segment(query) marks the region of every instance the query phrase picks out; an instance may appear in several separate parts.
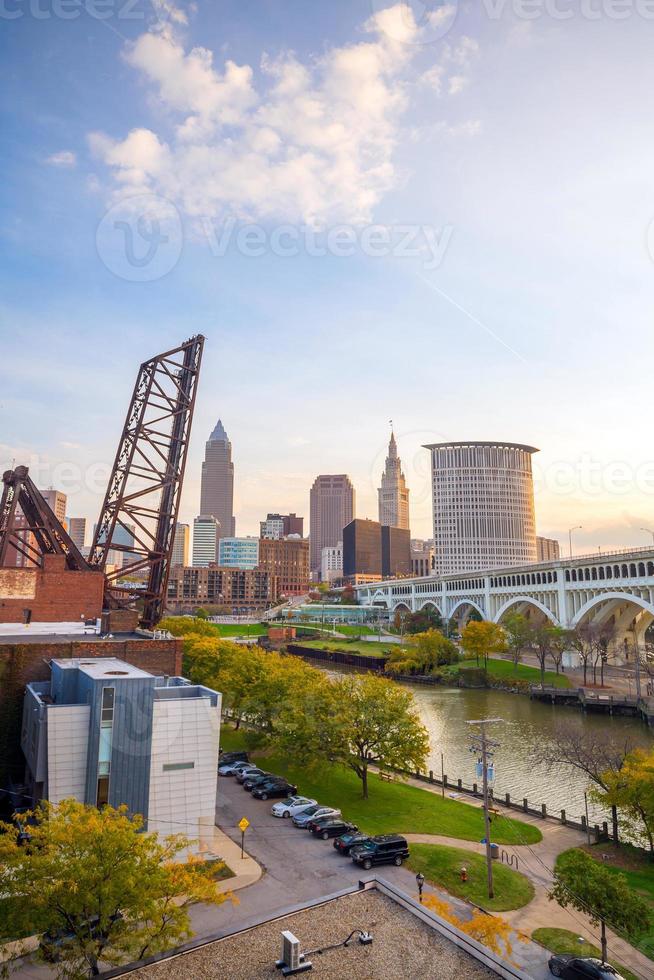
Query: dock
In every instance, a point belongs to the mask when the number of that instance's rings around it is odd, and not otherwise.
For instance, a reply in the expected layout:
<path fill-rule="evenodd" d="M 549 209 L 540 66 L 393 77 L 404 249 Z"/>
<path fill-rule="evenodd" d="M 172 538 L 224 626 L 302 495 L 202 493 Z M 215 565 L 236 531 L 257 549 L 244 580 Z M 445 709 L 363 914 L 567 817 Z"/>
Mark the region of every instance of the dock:
<path fill-rule="evenodd" d="M 579 707 L 585 712 L 589 711 L 617 715 L 639 717 L 651 727 L 654 727 L 654 697 L 640 697 L 618 693 L 613 693 L 582 688 L 572 689 L 564 689 L 550 686 L 530 685 L 530 698 L 553 704 L 571 705 Z"/>

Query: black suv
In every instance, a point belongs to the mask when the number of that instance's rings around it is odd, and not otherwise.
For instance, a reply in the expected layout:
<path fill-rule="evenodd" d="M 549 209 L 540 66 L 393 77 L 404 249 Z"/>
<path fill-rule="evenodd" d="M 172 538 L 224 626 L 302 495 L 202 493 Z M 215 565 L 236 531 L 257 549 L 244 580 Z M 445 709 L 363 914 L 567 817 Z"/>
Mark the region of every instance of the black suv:
<path fill-rule="evenodd" d="M 250 761 L 248 752 L 242 751 L 236 751 L 222 752 L 219 753 L 218 766 L 227 765 L 241 761 L 246 762 Z"/>
<path fill-rule="evenodd" d="M 297 787 L 284 780 L 279 780 L 273 779 L 256 784 L 252 791 L 252 796 L 257 799 L 264 800 L 271 798 L 285 798 L 293 795 L 297 793 Z"/>
<path fill-rule="evenodd" d="M 356 832 L 358 827 L 340 818 L 325 818 L 309 824 L 310 833 L 324 840 L 334 837 L 339 837 L 346 833 Z"/>
<path fill-rule="evenodd" d="M 398 835 L 380 835 L 371 838 L 367 843 L 352 848 L 351 853 L 352 861 L 367 870 L 377 864 L 392 863 L 399 867 L 409 855 L 408 845 L 406 839 Z"/>

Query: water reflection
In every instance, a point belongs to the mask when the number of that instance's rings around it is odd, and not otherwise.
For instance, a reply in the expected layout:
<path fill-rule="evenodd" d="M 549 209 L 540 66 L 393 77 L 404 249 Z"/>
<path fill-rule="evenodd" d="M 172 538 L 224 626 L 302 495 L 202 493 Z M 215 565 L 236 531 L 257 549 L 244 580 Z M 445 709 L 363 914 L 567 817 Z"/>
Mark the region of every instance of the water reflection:
<path fill-rule="evenodd" d="M 502 722 L 489 726 L 489 735 L 501 744 L 495 753 L 496 773 L 494 789 L 496 797 L 510 792 L 512 798 L 521 801 L 525 796 L 536 807 L 545 802 L 552 812 L 564 808 L 571 818 L 578 820 L 584 811 L 584 791 L 588 783 L 582 773 L 564 765 L 554 771 L 534 760 L 534 747 L 550 743 L 556 726 L 562 722 L 614 732 L 617 741 L 623 741 L 627 734 L 643 747 L 651 748 L 654 741 L 650 730 L 640 720 L 583 713 L 577 709 L 546 705 L 523 696 L 488 690 L 470 690 L 411 686 L 422 720 L 429 732 L 431 747 L 428 768 L 439 775 L 443 751 L 445 772 L 452 782 L 459 778 L 469 785 L 475 781 L 475 756 L 468 752 L 469 720 L 491 717 L 501 718 Z M 599 809 L 589 804 L 592 823 L 607 818 Z"/>

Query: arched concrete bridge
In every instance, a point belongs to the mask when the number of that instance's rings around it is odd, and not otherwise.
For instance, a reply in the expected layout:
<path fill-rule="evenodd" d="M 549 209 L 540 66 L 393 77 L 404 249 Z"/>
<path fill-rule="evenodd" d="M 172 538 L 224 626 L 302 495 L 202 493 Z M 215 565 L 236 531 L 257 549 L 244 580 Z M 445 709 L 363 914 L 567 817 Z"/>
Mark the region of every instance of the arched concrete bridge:
<path fill-rule="evenodd" d="M 642 643 L 646 629 L 654 620 L 654 547 L 588 556 L 509 568 L 439 577 L 389 580 L 355 587 L 360 604 L 383 607 L 393 614 L 398 608 L 414 612 L 430 605 L 445 619 L 455 618 L 463 625 L 474 609 L 485 619 L 500 622 L 509 611 L 517 610 L 536 622 L 545 621 L 569 629 L 585 622 L 605 623 L 612 619 L 615 628 L 614 653 L 616 660 L 633 659 L 633 638 Z"/>

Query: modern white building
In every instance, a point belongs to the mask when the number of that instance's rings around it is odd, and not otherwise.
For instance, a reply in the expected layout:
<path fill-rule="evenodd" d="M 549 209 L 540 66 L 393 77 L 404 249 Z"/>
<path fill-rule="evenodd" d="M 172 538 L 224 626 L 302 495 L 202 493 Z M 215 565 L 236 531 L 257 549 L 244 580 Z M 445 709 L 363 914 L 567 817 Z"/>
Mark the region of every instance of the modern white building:
<path fill-rule="evenodd" d="M 218 563 L 220 567 L 243 569 L 255 569 L 259 563 L 259 539 L 254 537 L 227 537 L 219 539 L 219 546 Z"/>
<path fill-rule="evenodd" d="M 326 547 L 322 548 L 321 555 L 321 581 L 330 583 L 336 579 L 342 578 L 343 574 L 343 545 L 340 540 L 336 546 Z"/>
<path fill-rule="evenodd" d="M 180 832 L 199 842 L 199 850 L 210 849 L 214 831 L 220 728 L 221 693 L 177 677 L 158 677 L 116 658 L 88 659 L 52 660 L 50 681 L 28 683 L 24 699 L 21 744 L 26 759 L 28 780 L 34 799 L 47 799 L 55 804 L 68 797 L 93 806 L 126 804 L 131 812 L 143 815 L 147 829 L 166 835 Z"/>
<path fill-rule="evenodd" d="M 192 565 L 196 567 L 207 567 L 218 562 L 218 543 L 220 536 L 220 522 L 211 515 L 200 515 L 194 519 L 193 528 Z"/>
<path fill-rule="evenodd" d="M 190 529 L 188 524 L 178 522 L 175 525 L 171 558 L 171 566 L 188 566 L 189 562 L 189 553 Z"/>
<path fill-rule="evenodd" d="M 531 456 L 538 450 L 531 446 L 502 442 L 473 441 L 434 444 L 425 446 L 431 453 L 435 562 L 435 574 L 443 575 L 505 567 L 537 562 L 534 497 Z"/>
<path fill-rule="evenodd" d="M 434 548 L 432 540 L 411 539 L 410 543 L 411 573 L 413 577 L 423 577 L 433 575 L 434 555 Z"/>

